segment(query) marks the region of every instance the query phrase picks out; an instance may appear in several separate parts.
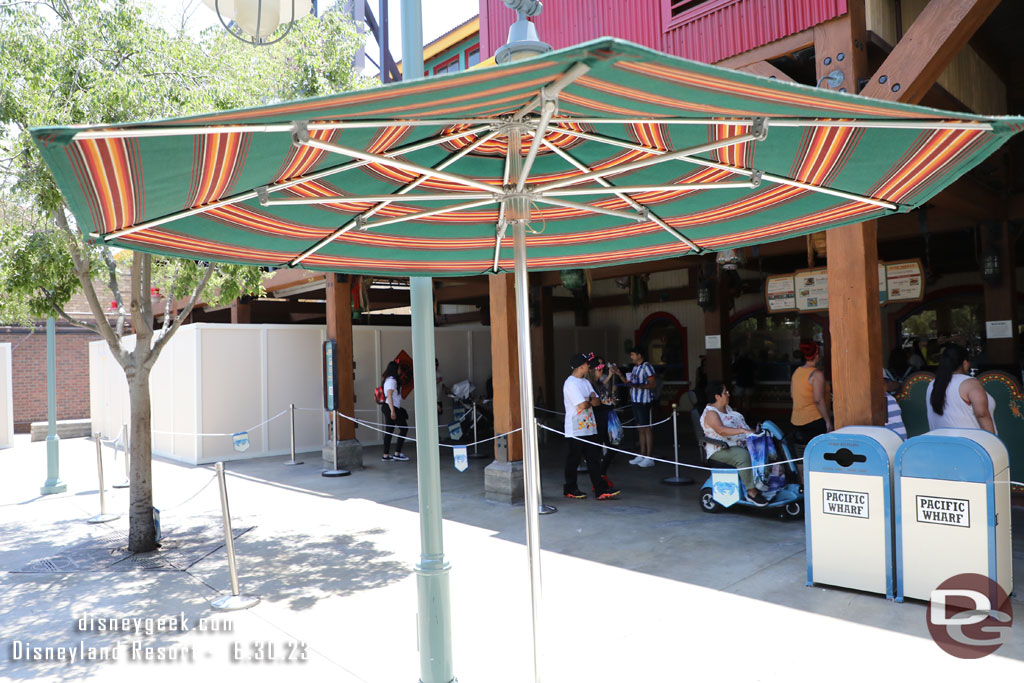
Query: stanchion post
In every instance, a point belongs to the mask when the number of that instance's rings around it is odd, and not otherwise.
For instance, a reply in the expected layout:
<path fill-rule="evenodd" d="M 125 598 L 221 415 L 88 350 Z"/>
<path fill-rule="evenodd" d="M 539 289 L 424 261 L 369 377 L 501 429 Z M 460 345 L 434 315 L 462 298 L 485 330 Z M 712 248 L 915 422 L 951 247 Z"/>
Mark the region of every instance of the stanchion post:
<path fill-rule="evenodd" d="M 331 432 L 332 440 L 333 468 L 328 470 L 322 470 L 321 475 L 325 477 L 337 477 L 348 476 L 352 473 L 348 470 L 338 468 L 338 426 L 337 422 L 338 418 L 337 411 L 331 411 Z"/>
<path fill-rule="evenodd" d="M 118 519 L 120 515 L 107 513 L 105 499 L 105 488 L 103 471 L 101 435 L 97 432 L 95 436 L 99 490 L 100 510 L 99 514 L 87 520 L 90 524 L 104 523 Z"/>
<path fill-rule="evenodd" d="M 478 444 L 477 421 L 477 407 L 475 399 L 472 404 L 473 433 L 473 454 L 476 455 L 478 454 Z"/>
<path fill-rule="evenodd" d="M 217 462 L 215 466 L 219 485 L 225 541 L 225 545 L 228 557 L 229 573 L 231 588 L 231 596 L 222 596 L 211 601 L 211 606 L 217 609 L 228 611 L 247 609 L 259 603 L 259 596 L 241 595 L 237 575 L 236 560 L 233 541 L 233 536 L 227 492 L 225 472 L 223 462 Z"/>
<path fill-rule="evenodd" d="M 130 471 L 129 452 L 127 442 L 127 425 L 123 423 L 121 431 L 115 439 L 114 451 L 115 461 L 116 462 L 117 447 L 116 446 L 117 438 L 124 438 L 121 442 L 122 446 L 122 453 L 124 461 L 125 477 L 124 482 L 117 484 L 111 486 L 118 489 L 130 488 Z"/>
<path fill-rule="evenodd" d="M 545 504 L 543 501 L 542 484 L 541 478 L 539 475 L 537 479 L 538 501 L 538 514 L 543 515 L 551 514 L 557 512 L 558 508 L 556 506 Z M 527 421 L 535 434 L 538 434 L 540 430 L 537 427 L 538 420 L 537 420 L 536 416 L 533 416 Z"/>
<path fill-rule="evenodd" d="M 662 479 L 662 483 L 670 485 L 690 485 L 694 483 L 694 480 L 688 477 L 679 477 L 679 455 L 678 432 L 677 420 L 678 412 L 677 410 L 678 404 L 671 404 L 672 414 L 673 442 L 674 452 L 674 476 Z"/>
<path fill-rule="evenodd" d="M 304 464 L 302 461 L 296 461 L 295 434 L 295 407 L 294 403 L 289 403 L 290 447 L 290 461 L 285 464 L 287 465 L 292 466 Z"/>

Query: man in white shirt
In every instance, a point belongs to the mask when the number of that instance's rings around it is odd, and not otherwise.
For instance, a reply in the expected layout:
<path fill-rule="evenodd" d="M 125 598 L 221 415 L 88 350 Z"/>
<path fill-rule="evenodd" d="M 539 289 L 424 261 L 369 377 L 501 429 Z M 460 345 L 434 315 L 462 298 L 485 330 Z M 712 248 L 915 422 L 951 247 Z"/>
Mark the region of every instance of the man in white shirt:
<path fill-rule="evenodd" d="M 600 449 L 594 438 L 597 431 L 593 408 L 601 403 L 586 377 L 589 371 L 589 356 L 578 352 L 570 360 L 571 375 L 563 383 L 563 397 L 565 410 L 564 431 L 568 446 L 565 464 L 565 480 L 563 492 L 566 498 L 584 499 L 587 495 L 579 490 L 577 483 L 577 470 L 581 457 L 585 458 L 597 500 L 606 500 L 619 496 L 619 491 L 614 489 L 608 479 L 600 474 Z"/>

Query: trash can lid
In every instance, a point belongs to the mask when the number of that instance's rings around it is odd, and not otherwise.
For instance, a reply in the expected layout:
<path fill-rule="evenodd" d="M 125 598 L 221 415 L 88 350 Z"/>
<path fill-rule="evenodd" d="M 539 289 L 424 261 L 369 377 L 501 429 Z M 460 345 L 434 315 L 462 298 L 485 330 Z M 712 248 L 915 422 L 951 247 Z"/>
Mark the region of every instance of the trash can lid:
<path fill-rule="evenodd" d="M 814 471 L 888 476 L 896 454 L 903 440 L 891 430 L 883 427 L 867 426 L 848 426 L 835 431 L 818 436 L 812 439 L 805 450 L 805 470 Z"/>
<path fill-rule="evenodd" d="M 896 466 L 900 476 L 986 483 L 990 482 L 996 473 L 1002 472 L 1010 466 L 1008 452 L 1002 441 L 996 436 L 984 430 L 976 429 L 939 429 L 912 438 L 905 442 L 897 454 Z"/>

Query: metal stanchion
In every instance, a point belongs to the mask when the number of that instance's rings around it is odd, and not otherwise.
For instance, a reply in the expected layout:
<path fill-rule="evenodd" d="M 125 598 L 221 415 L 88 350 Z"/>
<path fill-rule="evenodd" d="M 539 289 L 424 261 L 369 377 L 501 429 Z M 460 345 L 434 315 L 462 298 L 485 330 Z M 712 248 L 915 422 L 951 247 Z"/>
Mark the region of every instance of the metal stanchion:
<path fill-rule="evenodd" d="M 125 478 L 123 482 L 117 484 L 113 484 L 112 488 L 122 489 L 130 487 L 130 469 L 127 425 L 123 424 L 119 437 L 123 438 L 122 442 L 122 453 L 124 460 Z M 117 448 L 115 440 L 114 452 L 116 461 Z"/>
<path fill-rule="evenodd" d="M 477 407 L 475 399 L 472 404 L 473 435 L 473 439 L 474 443 L 473 448 L 473 454 L 474 456 L 478 454 L 478 449 L 477 418 Z"/>
<path fill-rule="evenodd" d="M 322 477 L 336 477 L 349 476 L 351 472 L 343 469 L 339 469 L 338 464 L 338 439 L 337 418 L 335 411 L 331 411 L 331 429 L 330 433 L 332 437 L 333 455 L 333 469 L 326 469 L 321 472 Z"/>
<path fill-rule="evenodd" d="M 551 514 L 557 512 L 558 508 L 552 505 L 548 505 L 543 502 L 542 485 L 540 473 L 538 471 L 537 484 L 538 514 L 543 515 Z M 535 416 L 530 418 L 530 426 L 533 430 L 535 434 L 538 432 L 536 425 L 537 420 Z"/>
<path fill-rule="evenodd" d="M 293 403 L 289 403 L 290 430 L 290 461 L 284 464 L 289 466 L 302 465 L 303 461 L 296 461 L 295 436 L 295 407 Z"/>
<path fill-rule="evenodd" d="M 672 420 L 673 434 L 674 456 L 674 476 L 662 479 L 662 483 L 670 485 L 690 485 L 694 483 L 694 479 L 687 477 L 681 477 L 679 474 L 679 447 L 678 442 L 677 413 L 677 404 L 672 404 Z"/>
<path fill-rule="evenodd" d="M 219 484 L 226 549 L 228 557 L 229 573 L 232 594 L 228 596 L 222 596 L 211 601 L 211 606 L 217 609 L 228 611 L 247 609 L 257 604 L 260 600 L 259 596 L 241 595 L 238 581 L 232 529 L 227 493 L 224 466 L 222 462 L 217 462 L 215 466 Z"/>
<path fill-rule="evenodd" d="M 98 475 L 100 506 L 100 514 L 88 519 L 88 523 L 94 524 L 99 523 L 105 523 L 119 518 L 119 514 L 107 513 L 105 499 L 105 489 L 102 458 L 102 446 L 99 432 L 95 436 Z"/>

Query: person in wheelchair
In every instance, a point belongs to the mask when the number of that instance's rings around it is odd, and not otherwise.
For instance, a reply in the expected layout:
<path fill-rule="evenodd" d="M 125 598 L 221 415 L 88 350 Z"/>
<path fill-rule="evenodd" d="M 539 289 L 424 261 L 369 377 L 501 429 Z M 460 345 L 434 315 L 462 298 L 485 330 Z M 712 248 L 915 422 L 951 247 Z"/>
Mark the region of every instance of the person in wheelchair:
<path fill-rule="evenodd" d="M 714 444 L 706 444 L 706 455 L 710 465 L 720 464 L 724 467 L 747 468 L 738 470 L 738 475 L 746 490 L 746 499 L 758 507 L 767 505 L 767 501 L 755 486 L 750 454 L 745 446 L 747 436 L 753 433 L 743 416 L 729 406 L 730 393 L 723 381 L 715 380 L 708 383 L 708 396 L 710 400 L 700 418 L 700 424 L 705 436 L 728 443 L 727 447 Z"/>

